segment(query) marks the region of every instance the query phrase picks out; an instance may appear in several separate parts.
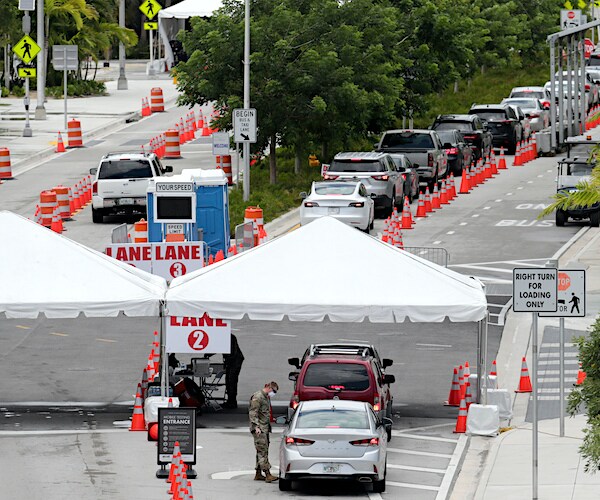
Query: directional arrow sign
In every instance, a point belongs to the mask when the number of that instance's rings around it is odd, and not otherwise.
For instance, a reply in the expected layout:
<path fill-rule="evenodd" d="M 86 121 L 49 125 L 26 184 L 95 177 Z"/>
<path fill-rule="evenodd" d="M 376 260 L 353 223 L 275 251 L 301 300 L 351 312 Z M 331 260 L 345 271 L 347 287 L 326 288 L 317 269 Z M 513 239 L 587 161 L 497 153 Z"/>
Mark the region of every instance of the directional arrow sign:
<path fill-rule="evenodd" d="M 145 14 L 148 19 L 153 19 L 163 7 L 155 0 L 144 0 L 138 9 Z"/>
<path fill-rule="evenodd" d="M 33 39 L 30 36 L 26 35 L 13 47 L 13 52 L 22 60 L 26 63 L 30 63 L 37 55 L 41 49 Z"/>
<path fill-rule="evenodd" d="M 233 109 L 234 142 L 239 143 L 247 142 L 250 143 L 256 143 L 256 132 L 257 128 L 256 117 L 256 109 L 252 108 L 244 109 Z"/>
<path fill-rule="evenodd" d="M 32 78 L 36 77 L 36 68 L 20 67 L 18 69 L 18 74 L 20 78 Z"/>
<path fill-rule="evenodd" d="M 158 22 L 144 22 L 144 30 L 150 31 L 151 30 L 158 30 Z"/>

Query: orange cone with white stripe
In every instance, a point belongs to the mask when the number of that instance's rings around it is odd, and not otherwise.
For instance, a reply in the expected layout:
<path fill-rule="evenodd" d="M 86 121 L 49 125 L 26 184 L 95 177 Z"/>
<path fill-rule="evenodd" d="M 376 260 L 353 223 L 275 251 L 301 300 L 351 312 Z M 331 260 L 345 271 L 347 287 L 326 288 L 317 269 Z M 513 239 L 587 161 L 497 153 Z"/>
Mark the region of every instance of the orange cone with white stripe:
<path fill-rule="evenodd" d="M 507 169 L 506 162 L 504 154 L 504 149 L 505 148 L 501 147 L 500 152 L 500 156 L 498 164 L 498 169 Z"/>
<path fill-rule="evenodd" d="M 143 412 L 141 396 L 141 386 L 138 382 L 138 385 L 134 407 L 131 426 L 129 430 L 132 431 L 146 431 L 146 426 Z"/>
<path fill-rule="evenodd" d="M 410 206 L 408 202 L 408 198 L 406 197 L 405 196 L 405 200 L 402 213 L 401 226 L 402 229 L 412 229 L 412 226 L 414 222 L 412 218 L 412 214 L 410 210 Z"/>
<path fill-rule="evenodd" d="M 453 432 L 456 433 L 466 433 L 466 426 L 468 411 L 465 398 L 462 398 L 460 402 L 459 412 L 455 429 Z"/>
<path fill-rule="evenodd" d="M 472 398 L 470 382 L 468 380 L 465 385 L 466 385 L 465 398 L 466 405 L 467 411 L 472 403 Z"/>
<path fill-rule="evenodd" d="M 461 185 L 459 190 L 459 194 L 468 194 L 470 190 L 469 173 L 469 169 L 467 168 L 463 168 L 461 180 Z"/>
<path fill-rule="evenodd" d="M 59 207 L 55 205 L 53 213 L 51 225 L 50 229 L 55 232 L 61 235 L 63 231 L 63 227 L 62 218 L 59 211 Z"/>
<path fill-rule="evenodd" d="M 423 197 L 420 197 L 419 200 L 416 215 L 417 218 L 420 218 L 427 217 L 424 200 L 423 201 Z"/>
<path fill-rule="evenodd" d="M 429 213 L 433 212 L 431 197 L 428 185 L 426 188 L 425 195 L 424 205 L 425 207 L 426 213 Z"/>
<path fill-rule="evenodd" d="M 525 356 L 522 359 L 522 364 L 520 380 L 518 389 L 514 392 L 520 393 L 527 392 L 532 392 L 532 386 L 527 366 Z"/>
<path fill-rule="evenodd" d="M 174 445 L 171 464 L 168 478 L 166 480 L 167 483 L 172 483 L 175 473 L 177 467 L 178 461 L 181 456 L 179 441 L 176 441 Z"/>
<path fill-rule="evenodd" d="M 522 166 L 523 162 L 521 156 L 521 142 L 519 141 L 516 148 L 515 155 L 513 163 L 513 166 Z"/>
<path fill-rule="evenodd" d="M 444 178 L 441 183 L 441 187 L 440 202 L 441 205 L 445 204 L 449 204 L 447 189 L 446 181 Z"/>
<path fill-rule="evenodd" d="M 60 131 L 58 133 L 57 144 L 55 152 L 57 153 L 66 152 L 66 151 L 62 137 Z"/>
<path fill-rule="evenodd" d="M 437 183 L 435 183 L 432 198 L 432 206 L 433 210 L 440 209 L 441 207 Z"/>
<path fill-rule="evenodd" d="M 446 405 L 451 406 L 459 406 L 460 402 L 460 387 L 458 377 L 458 370 L 455 366 L 453 373 L 453 377 L 452 380 L 451 387 Z"/>
<path fill-rule="evenodd" d="M 448 194 L 448 200 L 451 201 L 457 196 L 455 185 L 455 180 L 454 175 L 452 172 L 450 175 L 449 185 L 450 183 Z"/>

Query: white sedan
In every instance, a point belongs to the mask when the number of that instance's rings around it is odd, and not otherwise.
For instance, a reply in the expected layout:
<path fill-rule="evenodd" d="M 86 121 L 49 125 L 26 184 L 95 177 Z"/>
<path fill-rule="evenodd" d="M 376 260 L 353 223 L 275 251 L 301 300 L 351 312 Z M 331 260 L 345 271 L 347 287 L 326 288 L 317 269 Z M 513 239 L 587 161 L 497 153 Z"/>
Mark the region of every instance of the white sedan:
<path fill-rule="evenodd" d="M 367 192 L 366 187 L 360 181 L 324 181 L 320 182 L 313 182 L 309 195 L 304 192 L 300 194 L 303 200 L 300 210 L 300 224 L 304 225 L 320 217 L 331 216 L 349 225 L 359 228 L 367 233 L 373 228 L 374 218 L 374 202 Z"/>

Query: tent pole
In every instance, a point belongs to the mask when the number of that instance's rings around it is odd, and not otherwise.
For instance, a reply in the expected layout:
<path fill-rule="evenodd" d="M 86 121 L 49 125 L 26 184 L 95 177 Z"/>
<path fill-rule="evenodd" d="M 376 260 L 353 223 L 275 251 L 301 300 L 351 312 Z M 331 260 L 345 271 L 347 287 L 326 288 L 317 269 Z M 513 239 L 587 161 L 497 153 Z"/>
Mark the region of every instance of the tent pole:
<path fill-rule="evenodd" d="M 482 400 L 481 396 L 482 380 L 483 365 L 482 354 L 482 336 L 483 332 L 482 323 L 481 319 L 478 323 L 477 346 L 477 390 L 476 394 L 477 394 L 476 400 L 477 404 L 481 404 Z"/>
<path fill-rule="evenodd" d="M 168 397 L 169 392 L 168 389 L 169 386 L 168 381 L 168 362 L 166 362 L 165 341 L 165 320 L 164 301 L 161 301 L 160 306 L 160 361 L 161 381 L 161 397 L 165 398 Z"/>
<path fill-rule="evenodd" d="M 482 358 L 483 362 L 482 373 L 482 394 L 483 396 L 481 405 L 487 405 L 487 393 L 488 381 L 487 368 L 488 364 L 487 362 L 488 340 L 488 334 L 489 312 L 486 311 L 486 315 L 483 320 L 483 329 Z"/>

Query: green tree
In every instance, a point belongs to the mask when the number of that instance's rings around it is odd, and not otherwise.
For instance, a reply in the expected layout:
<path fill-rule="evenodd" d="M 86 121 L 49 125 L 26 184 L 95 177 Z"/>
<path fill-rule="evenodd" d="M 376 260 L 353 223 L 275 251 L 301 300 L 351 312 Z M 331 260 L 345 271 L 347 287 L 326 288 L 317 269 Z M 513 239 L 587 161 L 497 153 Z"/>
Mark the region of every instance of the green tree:
<path fill-rule="evenodd" d="M 21 24 L 22 12 L 17 9 L 17 2 L 0 2 L 0 48 L 5 51 L 8 45 L 16 43 L 22 35 Z M 10 68 L 5 68 L 3 63 L 2 66 L 2 81 L 9 82 Z"/>
<path fill-rule="evenodd" d="M 575 387 L 569 396 L 568 412 L 573 416 L 584 406 L 587 413 L 587 427 L 584 431 L 584 439 L 579 451 L 585 460 L 584 472 L 596 472 L 600 467 L 600 318 L 597 318 L 589 333 L 587 338 L 577 338 L 576 342 L 579 348 L 579 359 L 586 377 L 582 385 Z"/>

